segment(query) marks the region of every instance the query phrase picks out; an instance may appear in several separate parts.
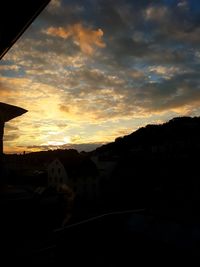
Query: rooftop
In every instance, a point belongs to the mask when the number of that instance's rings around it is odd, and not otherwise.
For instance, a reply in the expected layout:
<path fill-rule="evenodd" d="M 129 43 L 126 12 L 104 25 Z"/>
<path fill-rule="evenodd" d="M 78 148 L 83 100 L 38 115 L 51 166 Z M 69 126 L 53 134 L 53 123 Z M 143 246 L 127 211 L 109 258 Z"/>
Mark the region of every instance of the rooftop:
<path fill-rule="evenodd" d="M 6 122 L 25 113 L 27 112 L 27 110 L 19 107 L 17 106 L 12 105 L 0 102 L 0 117 L 1 121 Z"/>
<path fill-rule="evenodd" d="M 3 27 L 0 27 L 0 60 L 29 26 L 44 8 L 51 0 L 30 0 L 32 1 L 23 0 L 17 1 L 3 0 L 1 3 L 1 10 L 4 15 L 0 19 L 0 25 Z"/>

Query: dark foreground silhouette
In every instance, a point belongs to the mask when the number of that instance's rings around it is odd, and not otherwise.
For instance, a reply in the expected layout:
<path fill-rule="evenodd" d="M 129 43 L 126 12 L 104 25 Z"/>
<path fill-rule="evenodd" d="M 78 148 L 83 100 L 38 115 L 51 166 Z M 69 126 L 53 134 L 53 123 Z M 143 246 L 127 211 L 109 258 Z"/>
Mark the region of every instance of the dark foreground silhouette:
<path fill-rule="evenodd" d="M 21 240 L 19 235 L 17 239 L 8 237 L 3 242 L 2 238 L 0 243 L 5 242 L 2 251 L 2 261 L 5 260 L 7 264 L 18 264 L 32 266 L 77 266 L 81 265 L 86 266 L 130 266 L 138 263 L 142 264 L 146 263 L 150 264 L 181 263 L 187 260 L 191 263 L 193 260 L 199 263 L 199 254 L 200 230 L 199 225 L 183 224 L 150 215 L 141 211 L 139 212 L 133 212 L 110 214 L 106 215 L 57 230 L 37 241 L 33 238 L 28 240 Z"/>
<path fill-rule="evenodd" d="M 45 185 L 45 176 L 24 176 L 21 180 L 21 185 L 17 187 L 16 176 L 12 176 L 14 172 L 10 172 L 9 177 L 15 185 L 1 191 L 1 235 L 2 259 L 9 263 L 25 264 L 29 266 L 61 266 L 65 265 L 70 266 L 86 265 L 91 266 L 129 266 L 134 265 L 138 262 L 158 263 L 162 265 L 167 260 L 170 265 L 173 260 L 180 262 L 187 259 L 199 262 L 200 240 L 200 185 L 199 166 L 200 144 L 200 118 L 183 117 L 174 119 L 162 125 L 149 125 L 127 136 L 122 137 L 89 153 L 79 153 L 75 151 L 53 151 L 20 156 L 20 162 L 33 162 L 38 166 L 47 158 L 53 155 L 64 157 L 68 159 L 66 166 L 71 179 L 76 181 L 76 187 L 80 186 L 77 181 L 87 181 L 90 189 L 95 179 L 99 181 L 96 196 L 88 195 L 90 191 L 82 191 L 82 195 L 76 194 L 72 208 L 66 211 L 71 213 L 70 220 L 64 225 L 62 225 L 66 210 L 67 200 L 63 193 Z M 42 186 L 46 189 L 42 193 L 36 193 L 38 186 Z M 24 181 L 29 181 L 29 186 L 24 188 Z M 15 156 L 10 156 L 7 160 L 11 163 L 10 157 L 18 161 Z M 8 193 L 11 189 L 15 190 L 15 194 Z"/>

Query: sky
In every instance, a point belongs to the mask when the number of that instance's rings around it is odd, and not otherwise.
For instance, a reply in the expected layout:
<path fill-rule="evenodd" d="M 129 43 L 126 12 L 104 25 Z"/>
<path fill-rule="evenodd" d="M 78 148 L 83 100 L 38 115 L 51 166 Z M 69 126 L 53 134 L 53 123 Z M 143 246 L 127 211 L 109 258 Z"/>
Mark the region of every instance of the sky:
<path fill-rule="evenodd" d="M 114 141 L 116 137 L 128 134 L 147 124 L 158 124 L 178 116 L 200 116 L 200 110 L 200 0 L 162 0 L 158 1 L 136 0 L 70 0 L 52 0 L 21 37 L 7 53 L 0 62 L 0 101 L 19 106 L 28 110 L 27 113 L 6 123 L 4 141 L 4 153 L 37 151 L 42 150 L 73 147 L 80 150 L 90 150 L 104 143 Z"/>

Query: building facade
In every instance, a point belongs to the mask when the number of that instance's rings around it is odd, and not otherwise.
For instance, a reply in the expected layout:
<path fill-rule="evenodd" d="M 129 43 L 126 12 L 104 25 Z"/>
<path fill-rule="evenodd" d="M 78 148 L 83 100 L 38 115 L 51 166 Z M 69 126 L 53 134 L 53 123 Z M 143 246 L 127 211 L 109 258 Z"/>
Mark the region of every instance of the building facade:
<path fill-rule="evenodd" d="M 48 185 L 54 187 L 58 189 L 64 184 L 69 184 L 69 181 L 68 176 L 66 170 L 64 166 L 59 159 L 55 159 L 49 164 L 47 168 L 48 176 Z"/>

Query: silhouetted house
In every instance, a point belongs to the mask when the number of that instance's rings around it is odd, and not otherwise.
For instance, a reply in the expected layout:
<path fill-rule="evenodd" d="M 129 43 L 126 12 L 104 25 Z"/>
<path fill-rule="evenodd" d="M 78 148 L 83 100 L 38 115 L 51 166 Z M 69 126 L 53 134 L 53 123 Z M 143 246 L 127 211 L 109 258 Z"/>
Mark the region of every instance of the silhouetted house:
<path fill-rule="evenodd" d="M 54 187 L 58 189 L 64 184 L 68 185 L 69 183 L 69 181 L 65 166 L 63 164 L 59 159 L 55 159 L 49 164 L 47 168 L 48 174 L 48 185 Z"/>
<path fill-rule="evenodd" d="M 60 158 L 56 158 L 49 164 L 47 168 L 48 176 L 48 185 L 53 187 L 59 190 L 62 185 L 64 184 L 71 188 L 79 198 L 92 199 L 97 195 L 98 186 L 96 174 L 95 164 L 90 160 L 86 160 L 82 159 L 79 161 L 78 159 L 72 163 L 66 159 Z"/>
<path fill-rule="evenodd" d="M 24 109 L 17 106 L 15 106 L 8 104 L 0 102 L 0 157 L 3 153 L 3 141 L 4 127 L 5 123 L 15 118 L 16 117 L 20 116 L 28 111 Z"/>
<path fill-rule="evenodd" d="M 110 157 L 105 158 L 98 155 L 95 155 L 91 157 L 91 159 L 95 164 L 97 168 L 98 172 L 98 175 L 96 179 L 97 193 L 97 198 L 101 198 L 105 196 L 106 193 L 110 194 L 110 186 L 109 188 L 110 182 L 110 178 L 115 168 L 118 161 L 118 158 Z M 113 188 L 113 185 L 112 186 Z"/>
<path fill-rule="evenodd" d="M 152 145 L 151 148 L 151 152 L 154 153 L 165 153 L 167 150 L 167 146 L 164 144 L 159 144 L 157 145 Z"/>
<path fill-rule="evenodd" d="M 4 184 L 5 180 L 4 182 L 2 178 L 5 177 L 6 173 L 5 172 L 5 168 L 3 165 L 3 141 L 4 129 L 5 123 L 19 116 L 20 116 L 26 112 L 28 111 L 24 109 L 19 107 L 4 103 L 0 102 L 0 173 L 1 183 L 3 182 Z"/>
<path fill-rule="evenodd" d="M 116 165 L 118 159 L 116 159 L 113 157 L 109 157 L 105 158 L 97 155 L 93 156 L 92 155 L 91 159 L 95 164 L 98 170 L 99 176 L 105 178 L 110 177 L 110 175 L 114 169 Z"/>

